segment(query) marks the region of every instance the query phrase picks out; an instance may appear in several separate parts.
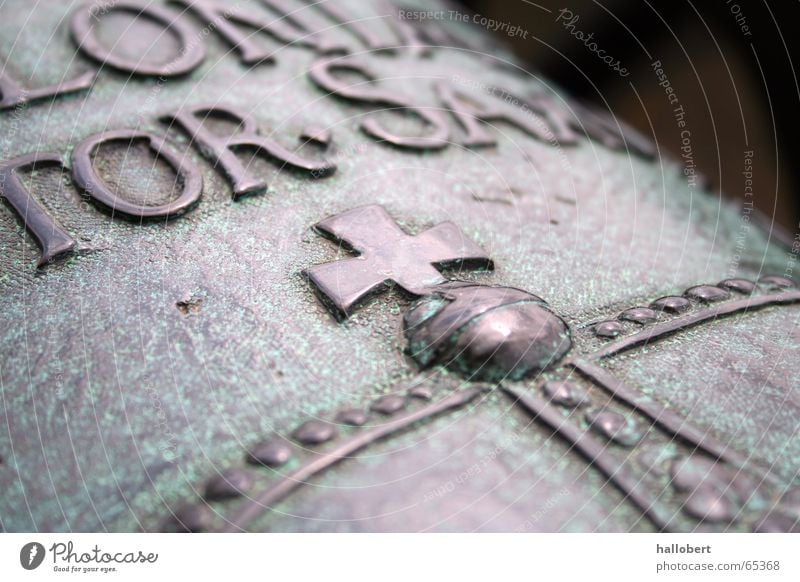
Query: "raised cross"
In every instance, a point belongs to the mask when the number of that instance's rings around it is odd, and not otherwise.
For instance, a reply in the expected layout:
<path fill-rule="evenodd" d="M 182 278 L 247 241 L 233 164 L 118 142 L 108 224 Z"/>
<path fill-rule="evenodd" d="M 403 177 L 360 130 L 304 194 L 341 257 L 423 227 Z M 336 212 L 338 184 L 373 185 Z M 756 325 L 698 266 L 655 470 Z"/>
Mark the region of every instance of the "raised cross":
<path fill-rule="evenodd" d="M 380 205 L 369 205 L 351 210 L 324 220 L 316 225 L 317 231 L 344 244 L 359 256 L 310 267 L 305 273 L 327 302 L 336 310 L 338 316 L 348 316 L 359 302 L 370 294 L 383 290 L 389 282 L 393 282 L 408 292 L 417 295 L 424 295 L 434 287 L 447 281 L 438 269 L 455 266 L 492 269 L 492 260 L 452 222 L 443 222 L 415 236 L 407 235 Z"/>

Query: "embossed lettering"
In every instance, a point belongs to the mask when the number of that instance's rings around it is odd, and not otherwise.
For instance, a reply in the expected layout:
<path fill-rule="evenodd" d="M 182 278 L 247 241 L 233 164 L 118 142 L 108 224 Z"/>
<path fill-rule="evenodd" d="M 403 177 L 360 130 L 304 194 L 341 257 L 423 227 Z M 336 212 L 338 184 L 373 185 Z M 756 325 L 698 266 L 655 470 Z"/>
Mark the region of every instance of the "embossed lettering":
<path fill-rule="evenodd" d="M 554 118 L 549 112 L 550 108 L 542 108 L 548 119 L 540 115 L 525 103 L 505 90 L 494 87 L 489 88 L 492 96 L 503 101 L 504 105 L 480 101 L 471 95 L 468 97 L 445 82 L 436 83 L 436 91 L 443 103 L 451 112 L 467 134 L 463 143 L 468 147 L 483 147 L 496 145 L 496 139 L 480 122 L 489 123 L 504 122 L 512 125 L 535 137 L 547 142 L 554 140 L 563 145 L 575 143 L 576 137 L 566 124 Z"/>
<path fill-rule="evenodd" d="M 147 2 L 128 0 L 111 0 L 103 4 L 93 6 L 88 4 L 77 9 L 73 14 L 71 22 L 71 33 L 80 50 L 99 62 L 119 70 L 134 74 L 167 77 L 184 75 L 192 71 L 203 61 L 205 54 L 204 46 L 199 40 L 197 31 L 176 13 L 163 7 Z M 99 42 L 94 28 L 97 22 L 96 14 L 106 14 L 114 11 L 123 11 L 155 21 L 177 36 L 181 45 L 181 50 L 176 58 L 166 63 L 149 63 L 141 60 L 127 59 L 114 54 Z"/>
<path fill-rule="evenodd" d="M 481 122 L 503 122 L 508 123 L 543 141 L 563 145 L 571 145 L 577 143 L 577 137 L 581 134 L 611 149 L 622 151 L 629 150 L 646 158 L 654 158 L 657 153 L 654 143 L 632 127 L 596 107 L 569 99 L 558 101 L 556 96 L 542 92 L 520 97 L 503 88 L 476 83 L 479 87 L 491 97 L 492 103 L 471 93 L 467 94 L 445 82 L 438 82 L 435 87 L 437 94 L 445 106 L 453 115 L 466 133 L 463 144 L 469 147 L 483 147 L 496 145 L 496 139 Z"/>
<path fill-rule="evenodd" d="M 20 86 L 8 74 L 0 73 L 0 110 L 15 107 L 24 103 L 88 89 L 92 86 L 95 76 L 95 71 L 87 71 L 76 78 L 59 84 L 36 89 L 27 89 Z"/>
<path fill-rule="evenodd" d="M 273 54 L 276 50 L 261 46 L 253 40 L 253 35 L 240 29 L 238 24 L 263 32 L 286 45 L 308 47 L 320 50 L 330 50 L 331 46 L 321 35 L 312 35 L 296 20 L 281 15 L 273 20 L 230 6 L 226 3 L 215 0 L 173 0 L 191 9 L 201 18 L 213 26 L 239 54 L 242 63 L 250 65 L 274 61 Z"/>
<path fill-rule="evenodd" d="M 164 139 L 148 132 L 133 130 L 116 130 L 93 135 L 81 142 L 75 149 L 72 156 L 74 182 L 85 192 L 104 207 L 127 218 L 140 219 L 165 219 L 177 217 L 185 213 L 198 202 L 202 193 L 202 177 L 198 169 L 184 158 L 167 149 Z M 139 140 L 147 141 L 149 149 L 158 157 L 163 159 L 175 170 L 183 184 L 183 190 L 180 196 L 174 201 L 160 205 L 146 206 L 127 201 L 118 197 L 104 180 L 96 174 L 92 161 L 92 154 L 100 145 L 114 141 L 132 142 Z"/>
<path fill-rule="evenodd" d="M 41 249 L 41 255 L 37 266 L 41 267 L 58 256 L 70 252 L 74 247 L 76 242 L 57 221 L 50 216 L 46 210 L 30 193 L 23 185 L 16 173 L 19 169 L 29 169 L 46 164 L 55 165 L 62 165 L 61 156 L 55 153 L 37 153 L 22 156 L 0 164 L 0 193 L 9 203 L 23 221 L 26 228 L 38 242 Z"/>
<path fill-rule="evenodd" d="M 385 129 L 374 117 L 367 116 L 360 127 L 369 135 L 399 147 L 414 149 L 442 149 L 448 145 L 449 130 L 445 119 L 438 111 L 420 107 L 390 91 L 366 84 L 352 85 L 338 79 L 332 72 L 336 70 L 353 71 L 363 76 L 370 81 L 374 81 L 375 77 L 363 64 L 352 58 L 333 57 L 320 59 L 312 65 L 309 76 L 318 87 L 346 99 L 384 106 L 390 109 L 398 109 L 410 112 L 420 118 L 428 125 L 434 128 L 429 136 L 402 136 L 394 134 Z"/>
<path fill-rule="evenodd" d="M 307 172 L 311 177 L 318 178 L 332 174 L 336 168 L 335 164 L 325 161 L 319 162 L 305 158 L 292 152 L 272 139 L 259 135 L 255 120 L 249 116 L 238 112 L 230 108 L 218 106 L 200 106 L 182 110 L 175 114 L 167 116 L 164 120 L 177 122 L 190 137 L 201 153 L 212 160 L 215 165 L 219 165 L 233 186 L 234 199 L 249 194 L 264 192 L 268 186 L 263 179 L 252 176 L 236 155 L 236 150 L 246 148 L 254 149 L 279 162 L 281 167 L 286 166 Z M 243 129 L 238 133 L 225 138 L 217 136 L 203 125 L 203 118 L 215 118 L 233 119 Z"/>

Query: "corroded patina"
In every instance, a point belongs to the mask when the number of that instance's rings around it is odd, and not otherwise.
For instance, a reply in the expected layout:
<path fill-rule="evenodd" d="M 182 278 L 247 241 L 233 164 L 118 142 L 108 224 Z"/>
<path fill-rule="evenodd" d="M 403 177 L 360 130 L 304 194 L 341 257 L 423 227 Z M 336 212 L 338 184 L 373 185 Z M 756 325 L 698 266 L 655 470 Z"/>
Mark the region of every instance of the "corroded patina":
<path fill-rule="evenodd" d="M 75 244 L 37 269 L 42 252 L 6 179 L 0 214 L 0 393 L 4 418 L 0 439 L 0 520 L 4 530 L 503 531 L 784 531 L 797 527 L 800 454 L 797 364 L 800 359 L 800 294 L 792 278 L 793 254 L 754 226 L 743 230 L 739 215 L 711 192 L 689 185 L 678 163 L 659 157 L 653 145 L 519 67 L 481 31 L 460 22 L 425 24 L 400 20 L 365 2 L 337 2 L 334 13 L 301 4 L 289 29 L 244 36 L 209 22 L 206 11 L 163 6 L 193 30 L 175 37 L 156 22 L 104 4 L 92 15 L 95 41 L 120 52 L 112 67 L 99 65 L 90 45 L 79 50 L 69 29 L 77 2 L 41 4 L 7 0 L 0 9 L 0 54 L 16 88 L 54 87 L 75 78 L 69 92 L 21 95 L 0 79 L 0 162 L 39 152 L 56 152 L 51 164 L 17 173 L 24 188 Z M 307 277 L 315 266 L 358 260 L 349 249 L 323 239 L 314 225 L 363 207 L 382 208 L 409 244 L 446 222 L 477 250 L 485 268 L 475 271 L 421 252 L 395 254 L 424 259 L 432 288 L 394 285 L 337 320 Z M 172 220 L 122 220 L 70 179 L 74 151 L 87 138 L 110 131 L 150 132 L 203 179 L 202 197 Z M 137 207 L 170 206 L 186 186 L 174 167 L 145 144 L 125 141 L 76 152 L 114 195 Z M 424 327 L 475 305 L 448 298 L 445 282 L 455 280 L 491 305 L 455 329 Z M 190 42 L 202 43 L 204 58 L 178 76 L 170 64 Z M 235 10 L 271 23 L 266 2 L 245 1 Z M 237 115 L 193 115 L 206 132 L 203 148 L 188 113 L 213 108 Z M 370 25 L 341 26 L 343 13 L 371 18 Z M 130 59 L 144 59 L 153 69 L 131 70 Z M 322 28 L 303 43 L 286 40 Z M 418 343 L 417 332 L 444 329 Z M 253 180 L 235 185 L 243 170 Z"/>

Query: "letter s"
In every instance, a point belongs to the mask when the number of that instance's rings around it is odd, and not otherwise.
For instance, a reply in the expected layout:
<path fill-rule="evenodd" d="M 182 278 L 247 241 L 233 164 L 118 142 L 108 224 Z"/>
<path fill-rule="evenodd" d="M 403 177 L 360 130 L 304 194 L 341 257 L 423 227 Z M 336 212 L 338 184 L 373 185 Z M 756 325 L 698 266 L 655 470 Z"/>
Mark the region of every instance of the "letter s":
<path fill-rule="evenodd" d="M 350 84 L 333 76 L 333 70 L 354 71 L 372 83 L 376 78 L 363 64 L 351 57 L 325 57 L 313 63 L 309 73 L 311 79 L 318 87 L 345 99 L 384 106 L 389 110 L 397 109 L 409 111 L 420 118 L 428 125 L 433 127 L 433 132 L 425 136 L 401 136 L 390 132 L 381 125 L 378 120 L 369 115 L 363 120 L 361 127 L 364 132 L 377 139 L 402 148 L 417 149 L 442 149 L 448 145 L 449 131 L 444 116 L 434 109 L 427 109 L 416 106 L 410 101 L 393 92 L 378 88 L 371 83 Z"/>

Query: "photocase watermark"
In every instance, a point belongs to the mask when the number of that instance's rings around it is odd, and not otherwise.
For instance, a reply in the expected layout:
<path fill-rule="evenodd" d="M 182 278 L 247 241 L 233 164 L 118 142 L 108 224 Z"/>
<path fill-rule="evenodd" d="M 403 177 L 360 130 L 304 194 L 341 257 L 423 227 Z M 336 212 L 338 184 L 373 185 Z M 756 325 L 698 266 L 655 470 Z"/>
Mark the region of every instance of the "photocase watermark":
<path fill-rule="evenodd" d="M 754 150 L 745 150 L 744 153 L 742 174 L 744 178 L 744 187 L 743 191 L 744 199 L 741 210 L 739 229 L 735 241 L 734 252 L 728 274 L 729 277 L 736 276 L 741 261 L 741 257 L 745 249 L 748 237 L 751 227 L 752 215 L 754 208 L 753 168 Z"/>
<path fill-rule="evenodd" d="M 163 407 L 160 396 L 157 391 L 151 379 L 146 375 L 142 381 L 143 389 L 150 399 L 152 408 L 154 412 L 153 416 L 157 421 L 157 427 L 164 437 L 159 447 L 163 458 L 166 462 L 173 464 L 177 462 L 177 445 L 178 439 L 169 426 L 167 415 Z"/>
<path fill-rule="evenodd" d="M 72 541 L 54 543 L 48 550 L 39 542 L 28 542 L 21 548 L 19 557 L 21 567 L 26 570 L 34 570 L 43 565 L 44 561 L 48 557 L 53 572 L 72 574 L 100 573 L 105 574 L 118 572 L 119 565 L 144 565 L 157 563 L 160 554 L 153 552 L 145 552 L 141 550 L 131 551 L 106 551 L 96 544 L 86 551 L 78 550 Z"/>
<path fill-rule="evenodd" d="M 401 20 L 420 21 L 418 22 L 427 21 L 462 20 L 468 15 L 454 10 L 410 10 L 400 9 L 397 13 L 398 18 Z"/>
<path fill-rule="evenodd" d="M 111 0 L 111 1 L 99 3 L 96 3 L 89 7 L 89 13 L 91 18 L 97 21 L 103 16 L 104 16 L 116 8 L 118 1 L 116 0 Z"/>
<path fill-rule="evenodd" d="M 11 121 L 3 136 L 4 147 L 0 153 L 0 162 L 11 159 L 13 156 L 11 149 L 16 142 L 15 139 L 20 132 L 20 127 L 22 118 L 28 106 L 28 102 L 25 98 L 27 95 L 27 90 L 22 90 L 23 99 L 13 109 L 10 116 Z M 4 196 L 7 173 L 0 173 L 0 196 Z M 21 227 L 24 232 L 24 225 Z"/>
<path fill-rule="evenodd" d="M 557 506 L 559 500 L 569 495 L 569 490 L 565 487 L 558 491 L 553 495 L 549 496 L 538 508 L 535 512 L 528 517 L 515 531 L 515 533 L 520 533 L 529 532 L 534 529 L 537 523 L 539 522 Z"/>
<path fill-rule="evenodd" d="M 27 100 L 28 90 L 23 89 L 21 92 L 21 98 L 19 103 L 12 110 L 10 116 L 11 121 L 3 135 L 4 148 L 1 155 L 0 160 L 7 160 L 11 158 L 11 149 L 15 143 L 15 139 L 19 133 L 23 116 L 28 108 L 28 102 Z M 0 188 L 1 190 L 5 179 L 5 175 L 0 175 Z"/>
<path fill-rule="evenodd" d="M 668 101 L 672 108 L 672 112 L 676 126 L 679 131 L 679 147 L 683 173 L 687 180 L 687 186 L 691 189 L 696 187 L 698 182 L 698 172 L 695 161 L 692 142 L 692 133 L 688 126 L 686 112 L 677 95 L 670 81 L 660 60 L 656 60 L 651 63 L 651 68 L 655 74 L 659 85 L 664 91 Z"/>
<path fill-rule="evenodd" d="M 20 552 L 20 565 L 26 570 L 34 570 L 40 566 L 46 555 L 45 547 L 40 543 L 36 542 L 29 542 L 23 546 Z"/>
<path fill-rule="evenodd" d="M 627 68 L 622 66 L 621 61 L 613 56 L 608 54 L 598 43 L 594 38 L 594 33 L 586 33 L 576 27 L 581 17 L 568 8 L 563 8 L 557 13 L 556 22 L 561 24 L 575 38 L 584 44 L 586 48 L 609 66 L 614 71 L 622 77 L 628 77 L 630 73 Z"/>
<path fill-rule="evenodd" d="M 239 2 L 228 7 L 205 26 L 182 46 L 178 54 L 164 66 L 166 73 L 159 76 L 155 84 L 148 95 L 137 109 L 135 115 L 139 120 L 140 124 L 147 123 L 158 102 L 159 97 L 168 80 L 177 65 L 187 53 L 195 49 L 198 44 L 203 43 L 206 38 L 218 29 L 223 22 L 230 19 L 235 11 L 242 3 Z M 106 10 L 110 10 L 114 6 L 109 6 Z"/>
<path fill-rule="evenodd" d="M 794 280 L 793 276 L 795 267 L 798 261 L 798 257 L 800 256 L 800 223 L 798 223 L 792 243 L 788 253 L 787 263 L 784 269 L 783 276 L 790 280 Z"/>
<path fill-rule="evenodd" d="M 729 8 L 730 13 L 734 18 L 743 36 L 752 36 L 752 33 L 747 22 L 746 16 L 742 11 L 741 6 L 733 0 L 726 0 L 726 4 Z"/>
<path fill-rule="evenodd" d="M 484 472 L 493 461 L 506 449 L 519 440 L 522 436 L 520 432 L 515 432 L 502 443 L 499 444 L 492 450 L 459 474 L 454 478 L 447 481 L 435 488 L 426 492 L 423 496 L 423 504 L 440 498 L 454 491 L 458 487 Z"/>
<path fill-rule="evenodd" d="M 472 19 L 472 23 L 483 27 L 494 32 L 500 32 L 512 38 L 517 37 L 527 40 L 530 32 L 517 25 L 514 25 L 508 22 L 492 19 L 479 14 L 475 14 Z"/>
<path fill-rule="evenodd" d="M 471 23 L 477 25 L 493 32 L 497 32 L 502 33 L 512 38 L 517 37 L 527 40 L 530 34 L 529 31 L 518 25 L 509 22 L 491 18 L 478 13 L 472 15 L 454 10 L 406 10 L 400 9 L 397 14 L 400 20 L 423 21 L 451 21 Z"/>
<path fill-rule="evenodd" d="M 555 149 L 564 170 L 572 173 L 573 169 L 565 152 L 557 136 L 544 118 L 529 103 L 498 87 L 484 82 L 462 77 L 457 74 L 450 78 L 454 84 L 476 90 L 501 100 L 508 105 L 517 109 L 519 113 L 525 115 L 530 123 L 535 126 L 548 144 Z M 548 107 L 553 105 L 548 98 Z"/>
<path fill-rule="evenodd" d="M 369 146 L 362 143 L 360 144 L 355 144 L 338 151 L 328 159 L 328 161 L 338 166 L 342 161 L 360 156 L 369 150 Z M 323 170 L 314 170 L 310 172 L 311 177 L 316 179 L 326 176 L 327 172 Z"/>

